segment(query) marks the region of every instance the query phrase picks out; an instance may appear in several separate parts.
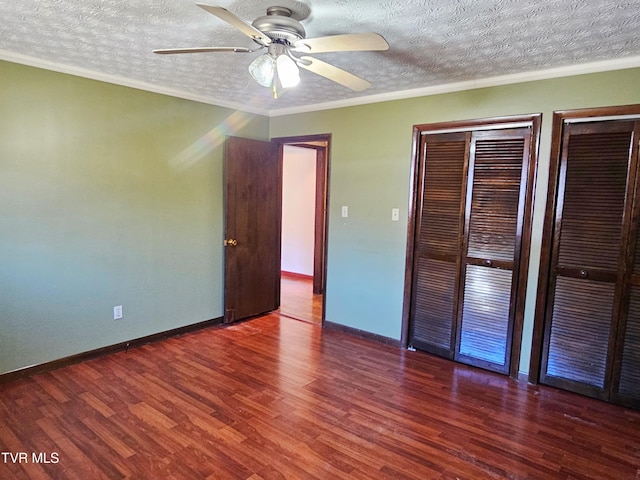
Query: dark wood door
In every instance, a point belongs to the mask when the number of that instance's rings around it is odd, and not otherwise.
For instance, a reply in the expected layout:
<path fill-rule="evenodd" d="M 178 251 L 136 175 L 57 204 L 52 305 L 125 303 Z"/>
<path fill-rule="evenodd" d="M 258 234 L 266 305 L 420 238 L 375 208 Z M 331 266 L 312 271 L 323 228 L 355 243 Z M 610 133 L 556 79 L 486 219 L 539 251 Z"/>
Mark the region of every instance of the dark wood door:
<path fill-rule="evenodd" d="M 525 119 L 532 125 L 506 129 L 503 121 L 499 127 L 443 133 L 425 133 L 420 140 L 416 196 L 416 217 L 412 271 L 412 288 L 409 318 L 409 341 L 414 347 L 465 363 L 516 376 L 519 357 L 512 352 L 520 347 L 520 339 L 516 335 L 522 324 L 532 209 L 532 194 L 535 169 L 535 141 L 539 127 L 538 117 Z M 518 345 L 514 349 L 514 337 Z"/>
<path fill-rule="evenodd" d="M 530 128 L 521 128 L 495 131 L 474 132 L 471 139 L 465 222 L 465 238 L 463 251 L 460 293 L 461 299 L 458 334 L 456 345 L 456 359 L 478 366 L 503 373 L 509 372 L 517 290 L 521 243 L 529 160 Z"/>
<path fill-rule="evenodd" d="M 420 147 L 420 174 L 418 182 L 415 246 L 413 271 L 410 343 L 415 347 L 448 358 L 453 358 L 458 306 L 458 292 L 460 261 L 460 253 L 462 246 L 464 201 L 466 188 L 466 171 L 470 133 L 462 132 L 424 135 Z"/>
<path fill-rule="evenodd" d="M 599 121 L 564 125 L 563 130 L 549 279 L 547 292 L 544 339 L 540 379 L 544 383 L 606 400 L 618 398 L 622 404 L 640 400 L 640 354 L 639 265 L 637 241 L 638 218 L 637 167 L 637 136 L 640 131 L 640 123 L 631 121 Z"/>
<path fill-rule="evenodd" d="M 634 256 L 631 269 L 625 279 L 627 288 L 626 297 L 622 300 L 627 302 L 626 307 L 622 309 L 618 325 L 613 369 L 612 376 L 610 400 L 616 403 L 640 409 L 640 235 L 638 235 L 638 224 L 633 222 L 630 243 L 635 245 L 633 252 Z M 640 212 L 640 182 L 636 182 L 636 190 L 634 212 L 633 218 L 637 222 Z M 640 122 L 636 129 L 636 138 L 640 131 Z M 636 153 L 639 144 L 636 140 Z M 637 162 L 637 152 L 635 156 Z"/>
<path fill-rule="evenodd" d="M 233 137 L 228 137 L 225 144 L 224 172 L 225 182 L 225 284 L 224 288 L 225 322 L 232 322 L 278 309 L 280 301 L 281 215 L 281 168 L 277 143 Z"/>

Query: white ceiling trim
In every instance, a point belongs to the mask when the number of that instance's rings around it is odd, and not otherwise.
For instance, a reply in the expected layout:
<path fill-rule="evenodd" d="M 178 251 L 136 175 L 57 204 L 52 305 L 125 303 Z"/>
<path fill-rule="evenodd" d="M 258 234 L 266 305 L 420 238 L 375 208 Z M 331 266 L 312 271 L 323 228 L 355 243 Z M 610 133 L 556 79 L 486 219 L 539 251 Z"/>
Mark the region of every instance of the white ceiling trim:
<path fill-rule="evenodd" d="M 268 115 L 271 117 L 339 108 L 375 103 L 434 95 L 490 87 L 557 78 L 586 74 L 640 67 L 640 56 L 635 56 L 622 59 L 617 59 L 549 69 L 493 77 L 476 80 L 452 83 L 421 88 L 362 97 L 299 107 L 270 110 Z"/>
<path fill-rule="evenodd" d="M 269 112 L 266 110 L 257 109 L 236 103 L 194 94 L 178 89 L 173 89 L 157 85 L 120 76 L 107 74 L 100 72 L 49 61 L 19 54 L 0 49 L 0 60 L 11 62 L 71 75 L 151 92 L 198 102 L 251 113 L 268 116 Z"/>
<path fill-rule="evenodd" d="M 297 107 L 267 110 L 251 108 L 246 105 L 194 94 L 178 89 L 173 89 L 116 75 L 112 75 L 19 54 L 0 49 L 0 60 L 16 63 L 137 89 L 185 99 L 250 113 L 272 117 L 326 110 L 434 95 L 497 86 L 586 74 L 640 67 L 640 56 L 609 60 L 521 73 L 499 76 L 469 81 L 459 82 L 356 98 Z"/>

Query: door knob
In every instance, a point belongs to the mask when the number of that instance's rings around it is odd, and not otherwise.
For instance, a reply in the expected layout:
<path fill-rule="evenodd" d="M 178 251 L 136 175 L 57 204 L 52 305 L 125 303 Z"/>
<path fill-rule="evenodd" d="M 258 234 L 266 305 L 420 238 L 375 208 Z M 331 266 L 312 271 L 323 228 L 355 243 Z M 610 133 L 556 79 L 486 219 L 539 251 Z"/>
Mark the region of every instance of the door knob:
<path fill-rule="evenodd" d="M 236 239 L 225 239 L 224 242 L 224 246 L 233 246 L 233 247 L 237 246 L 238 243 Z"/>

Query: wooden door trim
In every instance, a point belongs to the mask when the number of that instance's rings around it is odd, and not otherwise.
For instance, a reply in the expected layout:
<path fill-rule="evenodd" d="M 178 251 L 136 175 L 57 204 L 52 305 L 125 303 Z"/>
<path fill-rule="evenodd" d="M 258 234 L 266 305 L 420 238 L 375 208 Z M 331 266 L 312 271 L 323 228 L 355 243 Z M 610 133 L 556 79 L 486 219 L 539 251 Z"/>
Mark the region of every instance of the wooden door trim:
<path fill-rule="evenodd" d="M 325 288 L 325 238 L 326 224 L 327 204 L 326 200 L 327 192 L 326 188 L 327 180 L 327 164 L 328 146 L 320 148 L 316 146 L 316 187 L 315 210 L 314 241 L 314 259 L 313 294 L 324 294 Z"/>
<path fill-rule="evenodd" d="M 531 128 L 531 138 L 529 168 L 526 185 L 525 216 L 523 223 L 520 261 L 518 267 L 518 291 L 512 338 L 509 376 L 517 380 L 521 352 L 525 302 L 529 269 L 535 183 L 537 177 L 541 122 L 542 114 L 519 115 L 469 120 L 414 125 L 412 142 L 411 183 L 406 247 L 405 282 L 403 306 L 401 343 L 404 348 L 408 347 L 410 324 L 412 285 L 414 274 L 414 264 L 415 236 L 417 226 L 418 192 L 420 178 L 420 154 L 423 143 L 422 139 L 423 135 L 440 131 L 472 131 L 490 128 L 500 129 L 527 126 Z"/>
<path fill-rule="evenodd" d="M 328 211 L 331 134 L 315 134 L 309 135 L 286 137 L 276 137 L 271 140 L 279 144 L 280 163 L 282 164 L 284 146 L 287 145 L 316 150 L 316 188 L 315 211 L 314 242 L 314 261 L 313 294 L 324 294 L 326 290 L 326 268 L 328 233 Z M 322 321 L 324 325 L 325 300 L 323 297 L 323 308 Z"/>
<path fill-rule="evenodd" d="M 517 379 L 519 375 L 519 366 L 521 357 L 522 339 L 527 286 L 529 274 L 534 206 L 536 181 L 538 173 L 538 161 L 542 114 L 532 115 L 531 126 L 532 130 L 529 149 L 531 157 L 529 159 L 526 184 L 525 201 L 519 262 L 518 293 L 516 297 L 515 316 L 512 335 L 515 340 L 512 344 L 510 377 Z"/>
<path fill-rule="evenodd" d="M 415 254 L 415 236 L 418 220 L 418 213 L 420 208 L 419 201 L 421 195 L 419 195 L 421 169 L 419 168 L 421 151 L 424 145 L 421 125 L 414 125 L 412 136 L 412 140 L 410 174 L 410 198 L 408 212 L 405 270 L 404 286 L 403 307 L 401 323 L 401 334 L 400 345 L 405 349 L 409 347 L 409 336 L 411 307 L 413 292 L 413 283 Z"/>
<path fill-rule="evenodd" d="M 546 312 L 551 273 L 553 237 L 555 229 L 555 212 L 557 208 L 558 188 L 559 184 L 558 179 L 562 150 L 565 123 L 574 120 L 585 120 L 596 121 L 600 118 L 621 117 L 628 115 L 640 115 L 640 104 L 557 111 L 553 111 L 551 146 L 547 200 L 544 215 L 540 260 L 534 319 L 532 345 L 528 382 L 535 384 L 539 383 L 543 356 Z"/>
<path fill-rule="evenodd" d="M 327 155 L 328 147 L 325 142 L 314 141 L 309 143 L 293 143 L 281 144 L 282 146 L 287 145 L 314 150 L 316 155 L 315 162 L 316 178 L 314 208 L 314 243 L 313 292 L 315 294 L 324 294 L 324 262 L 325 256 L 324 249 L 326 221 L 327 204 L 325 200 L 327 193 L 326 187 L 327 181 Z"/>

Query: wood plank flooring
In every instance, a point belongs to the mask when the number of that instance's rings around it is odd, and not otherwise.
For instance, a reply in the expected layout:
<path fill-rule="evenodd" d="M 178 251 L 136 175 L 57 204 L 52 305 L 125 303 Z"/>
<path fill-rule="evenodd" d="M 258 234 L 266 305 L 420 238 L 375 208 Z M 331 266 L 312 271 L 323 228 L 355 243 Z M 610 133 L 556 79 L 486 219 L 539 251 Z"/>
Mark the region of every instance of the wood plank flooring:
<path fill-rule="evenodd" d="M 243 323 L 208 329 L 27 378 L 0 387 L 0 475 L 0 479 L 272 479 L 640 479 L 640 413 L 546 387 L 518 383 L 506 377 L 454 363 L 419 352 L 409 352 L 272 314 Z M 28 456 L 28 462 L 13 463 L 9 455 L 23 452 Z M 33 463 L 33 454 L 46 454 L 51 463 Z"/>
<path fill-rule="evenodd" d="M 287 272 L 282 272 L 281 279 L 281 305 L 279 311 L 282 315 L 320 325 L 322 322 L 323 295 L 313 294 L 313 278 Z"/>

